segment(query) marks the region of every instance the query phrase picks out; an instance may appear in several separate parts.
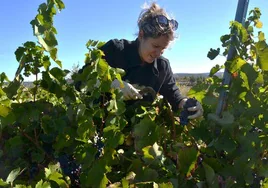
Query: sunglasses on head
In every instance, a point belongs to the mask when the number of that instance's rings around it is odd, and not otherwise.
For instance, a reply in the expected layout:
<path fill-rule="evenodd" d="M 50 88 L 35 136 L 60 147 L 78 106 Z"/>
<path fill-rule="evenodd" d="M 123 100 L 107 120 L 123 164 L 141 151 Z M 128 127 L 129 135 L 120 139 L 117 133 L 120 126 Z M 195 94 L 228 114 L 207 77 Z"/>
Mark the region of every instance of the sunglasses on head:
<path fill-rule="evenodd" d="M 166 16 L 162 15 L 158 15 L 154 17 L 157 24 L 158 22 L 159 26 L 160 26 L 164 28 L 169 28 L 171 26 L 173 31 L 177 30 L 178 26 L 178 22 L 177 21 L 173 19 L 169 20 Z"/>

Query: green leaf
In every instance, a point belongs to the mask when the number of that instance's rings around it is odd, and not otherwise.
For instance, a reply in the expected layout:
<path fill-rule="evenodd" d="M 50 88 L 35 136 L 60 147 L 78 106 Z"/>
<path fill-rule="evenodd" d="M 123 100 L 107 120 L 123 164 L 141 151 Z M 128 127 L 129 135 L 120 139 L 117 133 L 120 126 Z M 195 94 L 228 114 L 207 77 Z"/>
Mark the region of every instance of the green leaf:
<path fill-rule="evenodd" d="M 257 78 L 258 78 L 258 72 L 255 70 L 253 66 L 247 63 L 245 64 L 241 67 L 241 72 L 240 72 L 241 77 L 243 80 L 244 84 L 246 84 L 250 89 L 254 83 L 255 83 Z M 241 74 L 243 72 L 244 74 Z M 246 79 L 245 77 L 246 76 L 247 77 Z M 245 76 L 242 76 L 244 75 L 245 75 Z"/>
<path fill-rule="evenodd" d="M 56 0 L 54 1 L 56 5 L 56 7 L 60 10 L 61 10 L 65 8 L 65 5 L 62 0 Z"/>
<path fill-rule="evenodd" d="M 246 64 L 246 61 L 243 59 L 239 57 L 237 57 L 232 60 L 226 61 L 225 65 L 228 70 L 232 73 L 236 72 L 236 71 L 240 70 L 241 67 L 245 64 Z"/>
<path fill-rule="evenodd" d="M 59 65 L 60 68 L 62 68 L 62 64 L 60 60 L 56 60 L 55 62 Z"/>
<path fill-rule="evenodd" d="M 145 184 L 150 183 L 150 185 L 152 181 L 157 181 L 157 180 L 159 176 L 156 170 L 148 167 L 143 167 L 143 168 L 139 170 L 135 177 L 135 181 L 136 180 L 143 182 Z"/>
<path fill-rule="evenodd" d="M 36 16 L 36 19 L 39 23 L 40 25 L 44 25 L 44 19 L 43 15 L 39 14 Z"/>
<path fill-rule="evenodd" d="M 134 126 L 134 130 L 133 134 L 135 137 L 135 139 L 136 149 L 141 150 L 145 147 L 149 145 L 153 145 L 157 140 L 159 136 L 159 127 L 153 120 L 149 119 L 149 117 L 145 116 L 140 122 Z"/>
<path fill-rule="evenodd" d="M 207 55 L 207 57 L 211 60 L 215 59 L 219 54 L 220 52 L 220 48 L 217 48 L 217 50 L 211 48 Z"/>
<path fill-rule="evenodd" d="M 50 31 L 46 33 L 45 36 L 44 40 L 45 42 L 48 46 L 53 48 L 58 45 L 58 43 L 56 39 L 55 34 L 51 31 Z"/>
<path fill-rule="evenodd" d="M 5 117 L 8 115 L 11 110 L 9 110 L 11 109 L 5 106 L 0 104 L 0 116 Z"/>
<path fill-rule="evenodd" d="M 15 79 L 14 81 L 10 82 L 8 86 L 4 88 L 3 89 L 3 90 L 7 95 L 8 98 L 11 99 L 16 95 L 18 90 L 21 85 L 21 83 Z"/>
<path fill-rule="evenodd" d="M 42 179 L 36 184 L 35 188 L 50 188 L 51 186 L 49 182 L 45 181 L 44 183 Z"/>
<path fill-rule="evenodd" d="M 55 62 L 57 59 L 57 50 L 58 52 L 57 48 L 53 48 L 53 49 L 49 51 L 51 57 Z"/>
<path fill-rule="evenodd" d="M 257 63 L 260 67 L 262 70 L 267 71 L 268 71 L 268 47 L 265 41 L 260 41 L 256 43 L 257 55 L 258 59 L 257 57 Z"/>
<path fill-rule="evenodd" d="M 55 182 L 62 188 L 69 188 L 68 184 L 62 179 L 63 177 L 63 175 L 58 172 L 54 172 L 50 174 L 48 178 L 50 180 Z"/>
<path fill-rule="evenodd" d="M 236 148 L 237 144 L 236 144 L 235 140 L 232 139 L 231 136 L 227 135 L 229 134 L 225 132 L 226 133 L 222 134 L 214 144 L 215 148 L 219 151 L 222 151 L 223 150 L 229 153 L 233 152 Z"/>
<path fill-rule="evenodd" d="M 146 165 L 147 164 L 152 166 L 150 167 L 157 167 L 161 166 L 161 160 L 162 162 L 164 158 L 162 150 L 157 143 L 155 143 L 151 146 L 147 146 L 142 149 L 143 153 L 143 159 Z"/>
<path fill-rule="evenodd" d="M 143 153 L 145 159 L 154 159 L 154 156 L 150 154 L 149 149 L 153 146 L 147 146 L 142 149 Z"/>
<path fill-rule="evenodd" d="M 41 151 L 37 152 L 32 152 L 31 155 L 32 162 L 35 162 L 40 163 L 44 160 L 45 156 L 45 153 Z"/>
<path fill-rule="evenodd" d="M 76 148 L 75 155 L 75 159 L 76 157 L 77 161 L 82 163 L 83 165 L 87 166 L 91 166 L 94 161 L 95 163 L 95 156 L 97 152 L 97 149 L 91 145 L 87 145 L 89 144 L 82 146 L 81 144 L 80 146 Z M 86 140 L 86 143 L 88 143 L 88 140 Z"/>
<path fill-rule="evenodd" d="M 96 46 L 98 43 L 98 41 L 92 40 L 90 38 L 86 44 L 86 46 L 89 50 L 91 47 L 96 47 Z"/>
<path fill-rule="evenodd" d="M 20 62 L 22 58 L 23 57 L 26 50 L 26 48 L 22 47 L 18 47 L 16 51 L 15 50 L 16 59 L 19 63 Z"/>
<path fill-rule="evenodd" d="M 4 181 L 4 180 L 0 178 L 0 186 L 5 186 L 3 187 L 10 185 Z"/>
<path fill-rule="evenodd" d="M 16 184 L 14 188 L 32 188 L 29 186 L 18 184 Z"/>
<path fill-rule="evenodd" d="M 12 170 L 9 174 L 6 180 L 7 183 L 11 183 L 11 185 L 14 181 L 19 175 L 21 171 L 20 172 L 20 168 L 19 168 Z"/>
<path fill-rule="evenodd" d="M 220 70 L 225 66 L 223 66 L 217 65 L 213 67 L 210 71 L 209 77 L 210 76 L 211 77 Z"/>
<path fill-rule="evenodd" d="M 124 142 L 124 136 L 121 132 L 119 128 L 115 125 L 111 125 L 109 126 L 104 128 L 103 132 L 106 139 L 104 143 L 106 147 L 111 148 L 115 148 L 119 145 L 122 145 Z"/>
<path fill-rule="evenodd" d="M 180 150 L 179 149 L 178 155 L 178 159 L 181 173 L 185 174 L 186 176 L 190 175 L 192 170 L 194 170 L 197 162 L 197 158 L 199 154 L 199 153 L 196 148 L 192 147 L 186 147 L 188 148 L 184 148 Z"/>
<path fill-rule="evenodd" d="M 247 88 L 245 89 L 250 90 L 249 80 L 250 81 L 248 78 L 246 73 L 242 72 L 241 71 L 239 77 L 240 75 L 240 77 L 243 81 L 241 85 L 241 86 Z"/>
<path fill-rule="evenodd" d="M 10 81 L 4 72 L 3 71 L 0 75 L 0 81 L 2 85 L 4 82 L 5 81 L 10 82 Z"/>
<path fill-rule="evenodd" d="M 234 34 L 238 35 L 242 43 L 245 43 L 248 39 L 248 34 L 247 30 L 243 27 L 242 23 L 241 23 L 237 21 L 231 21 L 230 23 L 231 27 L 231 31 L 233 35 Z"/>
<path fill-rule="evenodd" d="M 221 36 L 220 39 L 222 43 L 224 43 L 231 38 L 231 35 L 229 34 L 228 34 Z"/>
<path fill-rule="evenodd" d="M 156 181 L 159 175 L 158 174 L 156 170 L 155 169 L 147 168 L 147 167 L 143 169 L 143 175 L 142 180 L 145 181 Z"/>
<path fill-rule="evenodd" d="M 57 67 L 55 67 L 50 70 L 50 74 L 55 78 L 60 81 L 63 80 L 64 80 L 65 76 L 67 75 L 64 70 L 61 69 Z"/>
<path fill-rule="evenodd" d="M 215 173 L 213 169 L 208 165 L 204 162 L 202 163 L 205 170 L 206 179 L 209 184 L 212 185 L 213 183 L 213 181 L 215 177 Z"/>
<path fill-rule="evenodd" d="M 259 41 L 265 41 L 265 34 L 263 32 L 259 31 L 258 33 L 258 37 Z"/>
<path fill-rule="evenodd" d="M 126 180 L 126 178 L 123 178 L 122 181 L 122 187 L 125 188 L 129 188 L 129 182 L 130 181 Z"/>
<path fill-rule="evenodd" d="M 253 33 L 254 32 L 254 28 L 251 26 L 249 26 L 247 30 L 249 33 Z"/>
<path fill-rule="evenodd" d="M 188 93 L 188 97 L 195 97 L 198 101 L 202 101 L 205 97 L 207 92 L 205 91 L 207 90 L 209 86 L 205 84 L 198 84 L 192 87 L 191 88 Z"/>
<path fill-rule="evenodd" d="M 125 112 L 126 110 L 124 101 L 115 99 L 111 99 L 109 103 L 109 107 L 108 105 L 107 109 L 111 114 L 115 114 L 119 116 Z"/>
<path fill-rule="evenodd" d="M 170 182 L 166 183 L 163 183 L 159 184 L 159 188 L 173 188 L 173 184 Z"/>
<path fill-rule="evenodd" d="M 104 160 L 99 160 L 95 162 L 92 167 L 89 171 L 87 176 L 85 184 L 87 187 L 98 188 L 104 188 L 108 184 L 108 180 L 106 176 L 107 168 L 106 164 Z"/>
<path fill-rule="evenodd" d="M 84 104 L 80 104 L 78 105 L 77 114 L 77 119 L 78 119 L 83 116 L 86 110 L 86 105 Z"/>
<path fill-rule="evenodd" d="M 38 41 L 47 52 L 48 52 L 53 49 L 53 45 L 52 47 L 47 44 L 43 38 L 39 33 L 38 29 L 40 28 L 36 26 L 33 27 L 36 29 L 34 29 L 36 33 L 35 34 L 37 37 Z"/>
<path fill-rule="evenodd" d="M 107 62 L 106 62 L 103 60 L 101 58 L 97 64 L 97 71 L 100 76 L 104 76 L 107 75 L 108 71 L 108 66 Z"/>
<path fill-rule="evenodd" d="M 148 146 L 142 149 L 144 152 L 145 153 L 147 154 L 149 158 L 153 158 L 153 159 L 161 157 L 163 152 L 160 148 L 158 144 L 156 143 L 155 142 L 152 146 Z"/>

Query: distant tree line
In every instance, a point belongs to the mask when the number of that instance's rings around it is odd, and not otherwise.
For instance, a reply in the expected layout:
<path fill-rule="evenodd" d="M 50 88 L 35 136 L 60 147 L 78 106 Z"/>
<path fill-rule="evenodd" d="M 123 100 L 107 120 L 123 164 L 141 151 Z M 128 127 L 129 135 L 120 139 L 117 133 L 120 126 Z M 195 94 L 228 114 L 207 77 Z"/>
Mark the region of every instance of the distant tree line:
<path fill-rule="evenodd" d="M 206 77 L 202 76 L 196 76 L 190 75 L 192 76 L 177 77 L 176 80 L 179 85 L 182 85 L 191 86 L 195 85 L 199 83 L 205 83 L 206 81 Z"/>

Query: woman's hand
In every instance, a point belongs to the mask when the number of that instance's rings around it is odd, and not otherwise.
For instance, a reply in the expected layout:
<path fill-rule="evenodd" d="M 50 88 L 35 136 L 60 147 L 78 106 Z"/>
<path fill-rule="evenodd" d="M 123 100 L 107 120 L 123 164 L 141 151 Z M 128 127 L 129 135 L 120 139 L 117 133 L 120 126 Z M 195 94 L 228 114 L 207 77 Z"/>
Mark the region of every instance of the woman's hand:
<path fill-rule="evenodd" d="M 141 94 L 140 94 L 138 89 L 137 89 L 132 85 L 124 81 L 123 80 L 123 85 L 116 79 L 112 82 L 111 86 L 112 88 L 119 89 L 122 91 L 124 98 L 124 100 L 134 100 L 141 99 L 143 98 Z"/>
<path fill-rule="evenodd" d="M 194 119 L 202 116 L 203 114 L 203 109 L 201 104 L 199 104 L 201 103 L 197 101 L 196 104 L 196 106 L 190 107 L 186 110 L 194 112 L 196 111 L 196 113 L 192 115 L 188 116 L 188 119 Z M 187 98 L 183 98 L 185 99 L 182 99 L 179 105 L 179 108 L 183 108 L 185 104 L 188 99 Z"/>

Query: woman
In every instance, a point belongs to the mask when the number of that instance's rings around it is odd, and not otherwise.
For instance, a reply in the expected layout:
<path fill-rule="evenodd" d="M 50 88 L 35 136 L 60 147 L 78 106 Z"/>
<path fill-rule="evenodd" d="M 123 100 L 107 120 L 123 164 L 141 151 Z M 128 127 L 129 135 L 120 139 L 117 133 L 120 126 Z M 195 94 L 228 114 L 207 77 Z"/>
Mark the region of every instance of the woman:
<path fill-rule="evenodd" d="M 173 110 L 175 111 L 183 107 L 188 98 L 182 96 L 177 85 L 170 66 L 169 60 L 163 57 L 162 55 L 164 51 L 175 38 L 175 31 L 179 25 L 175 19 L 170 19 L 164 9 L 160 8 L 156 3 L 152 3 L 150 7 L 142 11 L 139 17 L 138 22 L 139 31 L 137 39 L 133 41 L 129 41 L 124 39 L 119 40 L 115 39 L 109 41 L 100 48 L 105 54 L 105 59 L 111 67 L 120 68 L 125 70 L 126 74 L 123 78 L 124 87 L 122 89 L 118 80 L 114 80 L 112 83 L 112 87 L 121 89 L 124 96 L 125 100 L 135 100 L 143 98 L 139 93 L 139 90 L 134 85 L 151 87 L 158 93 L 168 100 L 171 105 Z M 190 119 L 196 118 L 203 115 L 203 110 L 201 105 L 198 101 L 196 106 L 188 109 L 190 111 L 197 111 L 194 115 L 187 117 Z"/>

